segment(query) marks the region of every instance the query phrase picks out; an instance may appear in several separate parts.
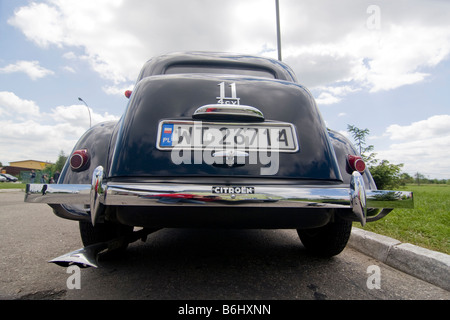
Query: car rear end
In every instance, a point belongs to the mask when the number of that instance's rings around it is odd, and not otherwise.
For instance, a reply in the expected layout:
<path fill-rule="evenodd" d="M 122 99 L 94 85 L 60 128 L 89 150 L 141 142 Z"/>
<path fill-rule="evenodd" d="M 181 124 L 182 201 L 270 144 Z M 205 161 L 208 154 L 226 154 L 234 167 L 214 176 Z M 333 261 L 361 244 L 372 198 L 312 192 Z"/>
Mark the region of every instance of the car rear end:
<path fill-rule="evenodd" d="M 132 93 L 125 113 L 116 125 L 108 127 L 108 146 L 103 146 L 102 160 L 86 160 L 85 170 L 74 170 L 67 164 L 57 185 L 29 185 L 27 192 L 27 201 L 49 203 L 64 217 L 68 207 L 84 206 L 85 212 L 78 215 L 79 220 L 89 219 L 92 226 L 107 221 L 129 226 L 139 226 L 147 228 L 180 227 L 285 228 L 296 228 L 306 244 L 313 238 L 308 232 L 314 230 L 340 237 L 343 232 L 348 236 L 352 220 L 366 224 L 367 217 L 378 215 L 382 208 L 407 207 L 412 205 L 412 193 L 377 190 L 369 173 L 361 164 L 354 148 L 336 133 L 328 130 L 310 92 L 292 79 L 280 77 L 283 73 L 291 74 L 278 61 L 272 70 L 265 65 L 237 64 L 228 58 L 229 64 L 206 61 L 193 67 L 191 63 L 145 67 Z M 74 150 L 85 150 L 86 143 L 82 138 Z M 329 252 L 334 255 L 342 249 L 342 241 Z M 80 177 L 90 176 L 89 181 Z M 325 246 L 329 246 L 333 238 Z"/>

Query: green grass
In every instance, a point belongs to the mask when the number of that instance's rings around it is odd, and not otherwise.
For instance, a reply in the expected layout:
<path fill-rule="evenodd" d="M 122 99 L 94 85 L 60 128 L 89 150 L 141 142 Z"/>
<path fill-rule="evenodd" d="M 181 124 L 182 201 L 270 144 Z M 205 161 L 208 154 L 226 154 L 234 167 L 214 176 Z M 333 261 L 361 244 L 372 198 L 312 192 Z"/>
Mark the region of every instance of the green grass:
<path fill-rule="evenodd" d="M 0 189 L 21 189 L 25 190 L 26 186 L 26 184 L 24 183 L 3 182 L 0 182 Z"/>
<path fill-rule="evenodd" d="M 368 223 L 362 229 L 391 237 L 405 243 L 410 243 L 433 250 L 445 253 L 450 255 L 450 185 L 408 185 L 397 190 L 406 190 L 414 192 L 414 209 L 395 209 L 384 218 L 375 222 Z M 355 223 L 354 226 L 362 228 L 359 224 Z"/>

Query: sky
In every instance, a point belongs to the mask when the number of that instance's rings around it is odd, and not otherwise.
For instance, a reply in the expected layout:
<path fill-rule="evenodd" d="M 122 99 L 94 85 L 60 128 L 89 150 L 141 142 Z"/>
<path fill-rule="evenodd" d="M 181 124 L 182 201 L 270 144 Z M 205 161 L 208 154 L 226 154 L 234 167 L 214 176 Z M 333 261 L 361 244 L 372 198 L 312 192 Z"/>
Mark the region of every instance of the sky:
<path fill-rule="evenodd" d="M 118 120 L 124 111 L 128 101 L 123 92 L 132 88 L 144 62 L 157 55 L 177 51 L 218 51 L 259 55 L 278 59 L 275 0 L 0 0 L 0 161 L 3 165 L 22 160 L 56 161 L 61 151 L 68 155 L 79 138 L 90 126 L 103 121 Z M 311 91 L 328 127 L 348 135 L 347 125 L 369 130 L 366 143 L 374 146 L 376 157 L 394 164 L 404 163 L 403 171 L 413 176 L 418 172 L 432 179 L 450 179 L 450 25 L 450 0 L 279 0 L 281 28 L 282 60 L 293 68 L 300 82 Z"/>

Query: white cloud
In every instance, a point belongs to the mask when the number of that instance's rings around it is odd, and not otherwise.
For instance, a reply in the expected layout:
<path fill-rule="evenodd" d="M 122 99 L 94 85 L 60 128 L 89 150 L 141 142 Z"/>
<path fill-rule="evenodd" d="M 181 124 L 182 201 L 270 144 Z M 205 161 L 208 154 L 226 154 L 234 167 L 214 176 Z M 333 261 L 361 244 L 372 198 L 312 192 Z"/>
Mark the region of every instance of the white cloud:
<path fill-rule="evenodd" d="M 118 117 L 110 114 L 106 111 L 104 114 L 100 114 L 96 113 L 93 109 L 89 108 L 84 105 L 73 105 L 69 106 L 58 106 L 52 110 L 50 115 L 56 123 L 69 123 L 73 126 L 80 127 L 84 127 L 89 126 L 90 122 L 94 125 L 101 122 L 113 120 L 118 120 Z"/>
<path fill-rule="evenodd" d="M 40 66 L 38 61 L 18 61 L 14 64 L 10 64 L 0 69 L 0 73 L 11 73 L 22 72 L 26 74 L 33 80 L 35 80 L 54 74 L 54 72 Z"/>
<path fill-rule="evenodd" d="M 226 1 L 212 0 L 208 1 L 198 0 L 182 1 L 100 0 L 93 2 L 89 0 L 49 0 L 42 3 L 31 3 L 18 9 L 8 22 L 22 31 L 26 37 L 42 47 L 53 45 L 68 48 L 82 48 L 85 54 L 78 58 L 86 59 L 95 71 L 116 85 L 133 81 L 143 63 L 152 56 L 169 51 L 200 50 L 229 51 L 276 56 L 275 3 L 270 0 Z M 374 92 L 388 90 L 423 81 L 429 77 L 426 68 L 433 68 L 450 55 L 450 31 L 448 18 L 444 13 L 450 11 L 450 3 L 443 1 L 435 1 L 425 4 L 420 0 L 380 2 L 380 27 L 374 30 L 367 28 L 367 21 L 371 17 L 367 10 L 373 1 L 345 0 L 337 2 L 333 0 L 307 1 L 285 0 L 280 3 L 283 51 L 283 59 L 294 68 L 301 82 L 311 88 L 321 88 L 333 86 L 350 86 Z M 323 89 L 324 95 L 318 99 L 327 104 L 339 102 L 344 96 Z M 64 56 L 74 58 L 75 54 L 71 51 Z"/>
<path fill-rule="evenodd" d="M 63 124 L 56 124 L 46 125 L 32 120 L 28 120 L 21 122 L 6 120 L 1 119 L 0 124 L 2 130 L 0 134 L 0 146 L 1 150 L 7 150 L 7 154 L 2 154 L 1 162 L 5 165 L 9 162 L 14 161 L 30 159 L 54 162 L 56 161 L 60 151 L 63 150 L 65 154 L 69 154 L 79 137 L 84 132 L 83 128 L 76 128 L 67 123 Z"/>
<path fill-rule="evenodd" d="M 429 139 L 435 137 L 450 137 L 450 115 L 437 115 L 421 121 L 415 122 L 408 126 L 392 125 L 387 128 L 386 132 L 390 137 L 393 140 Z"/>
<path fill-rule="evenodd" d="M 44 3 L 38 3 L 32 2 L 27 6 L 22 7 L 15 11 L 14 17 L 10 18 L 8 22 L 21 30 L 27 38 L 31 39 L 40 46 L 47 47 L 51 44 L 61 45 L 61 39 L 65 38 L 64 31 L 60 25 L 62 18 L 60 11 L 57 8 Z"/>
<path fill-rule="evenodd" d="M 69 66 L 65 66 L 64 68 L 63 66 L 63 70 L 70 73 L 76 73 L 75 69 Z"/>
<path fill-rule="evenodd" d="M 379 41 L 377 45 L 373 47 L 373 52 L 369 57 L 369 67 L 366 74 L 366 79 L 370 87 L 372 92 L 383 90 L 390 90 L 405 85 L 417 83 L 426 79 L 430 75 L 426 72 L 420 71 L 432 67 L 434 67 L 448 56 L 450 52 L 450 29 L 448 25 L 445 28 L 432 26 L 410 25 L 405 26 L 391 25 L 388 32 L 379 35 Z"/>
<path fill-rule="evenodd" d="M 313 90 L 315 92 L 319 92 L 319 96 L 315 99 L 318 105 L 327 105 L 336 103 L 340 101 L 347 95 L 354 92 L 360 91 L 360 89 L 352 87 L 348 85 L 343 86 L 327 87 L 319 87 Z"/>
<path fill-rule="evenodd" d="M 47 161 L 56 161 L 60 151 L 62 150 L 67 154 L 69 154 L 76 142 L 89 127 L 89 114 L 85 105 L 61 106 L 52 109 L 50 113 L 43 113 L 34 101 L 22 99 L 11 92 L 0 92 L 0 126 L 2 129 L 0 132 L 0 150 L 7 150 L 7 152 L 2 154 L 0 161 L 5 165 L 7 162 L 28 159 L 33 159 Z M 102 122 L 111 120 L 115 121 L 119 118 L 107 113 L 99 114 L 90 109 L 92 120 L 92 125 Z M 19 112 L 20 116 L 16 117 Z M 45 119 L 46 123 L 41 119 Z"/>
<path fill-rule="evenodd" d="M 129 76 L 126 67 L 130 65 L 130 61 L 135 64 L 136 53 L 145 51 L 141 44 L 129 31 L 126 24 L 133 22 L 123 20 L 124 7 L 117 10 L 123 1 L 98 0 L 94 2 L 82 0 L 63 0 L 50 0 L 45 3 L 37 3 L 33 2 L 16 10 L 14 16 L 7 21 L 12 25 L 20 29 L 27 38 L 44 48 L 54 45 L 58 47 L 83 47 L 86 53 L 85 57 L 91 65 L 93 69 L 105 78 L 116 82 L 123 81 Z M 74 54 L 69 52 L 64 55 L 68 59 L 75 58 Z M 142 64 L 144 60 L 140 59 L 139 64 Z M 130 9 L 127 5 L 126 11 Z"/>
<path fill-rule="evenodd" d="M 27 118 L 40 117 L 40 112 L 39 108 L 34 101 L 26 100 L 20 98 L 12 92 L 2 91 L 0 94 L 0 116 L 4 117 L 9 116 L 13 116 L 21 118 L 25 117 Z"/>
<path fill-rule="evenodd" d="M 317 104 L 320 105 L 328 105 L 336 103 L 340 101 L 341 99 L 335 96 L 328 92 L 321 92 L 319 96 L 315 99 Z"/>
<path fill-rule="evenodd" d="M 392 125 L 388 127 L 385 134 L 398 142 L 389 146 L 386 150 L 377 151 L 377 158 L 382 159 L 386 159 L 394 163 L 405 163 L 403 170 L 411 174 L 418 172 L 435 177 L 450 178 L 450 162 L 446 159 L 450 159 L 450 115 L 437 115 L 424 120 L 412 123 L 406 126 Z"/>
<path fill-rule="evenodd" d="M 78 59 L 77 58 L 77 57 L 74 52 L 70 51 L 71 52 L 65 52 L 67 53 L 63 54 L 63 58 L 70 60 Z"/>
<path fill-rule="evenodd" d="M 314 4 L 310 2 L 291 2 L 287 17 L 290 23 L 285 23 L 285 61 L 294 66 L 300 80 L 308 86 L 327 93 L 320 99 L 327 103 L 339 102 L 342 97 L 322 89 L 332 85 L 348 85 L 374 92 L 395 89 L 399 87 L 425 81 L 429 76 L 429 70 L 448 58 L 450 53 L 450 23 L 443 13 L 450 11 L 450 3 L 443 1 L 426 2 L 410 1 L 381 2 L 379 6 L 381 15 L 379 28 L 374 30 L 367 29 L 366 21 L 371 16 L 365 12 L 372 1 L 314 1 Z"/>

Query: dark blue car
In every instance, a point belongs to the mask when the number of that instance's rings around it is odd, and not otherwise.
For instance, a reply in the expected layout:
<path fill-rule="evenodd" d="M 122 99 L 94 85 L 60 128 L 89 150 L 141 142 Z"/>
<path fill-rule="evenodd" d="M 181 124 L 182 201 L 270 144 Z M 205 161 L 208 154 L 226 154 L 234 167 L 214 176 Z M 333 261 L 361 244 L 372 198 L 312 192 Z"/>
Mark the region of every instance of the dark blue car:
<path fill-rule="evenodd" d="M 296 229 L 304 246 L 314 254 L 333 256 L 343 251 L 350 235 L 353 221 L 364 223 L 379 219 L 395 208 L 408 208 L 413 206 L 412 192 L 378 190 L 360 155 L 346 137 L 327 128 L 310 92 L 300 84 L 291 68 L 279 61 L 255 56 L 197 52 L 169 54 L 153 58 L 144 64 L 133 91 L 125 93 L 130 100 L 120 121 L 99 124 L 86 132 L 76 145 L 61 174 L 58 184 L 32 184 L 27 187 L 26 202 L 48 203 L 60 217 L 79 221 L 82 240 L 85 246 L 101 244 L 107 247 L 118 238 L 122 247 L 134 240 L 133 227 L 138 226 L 148 233 L 161 228 L 201 228 L 205 227 L 250 228 L 283 228 Z"/>

